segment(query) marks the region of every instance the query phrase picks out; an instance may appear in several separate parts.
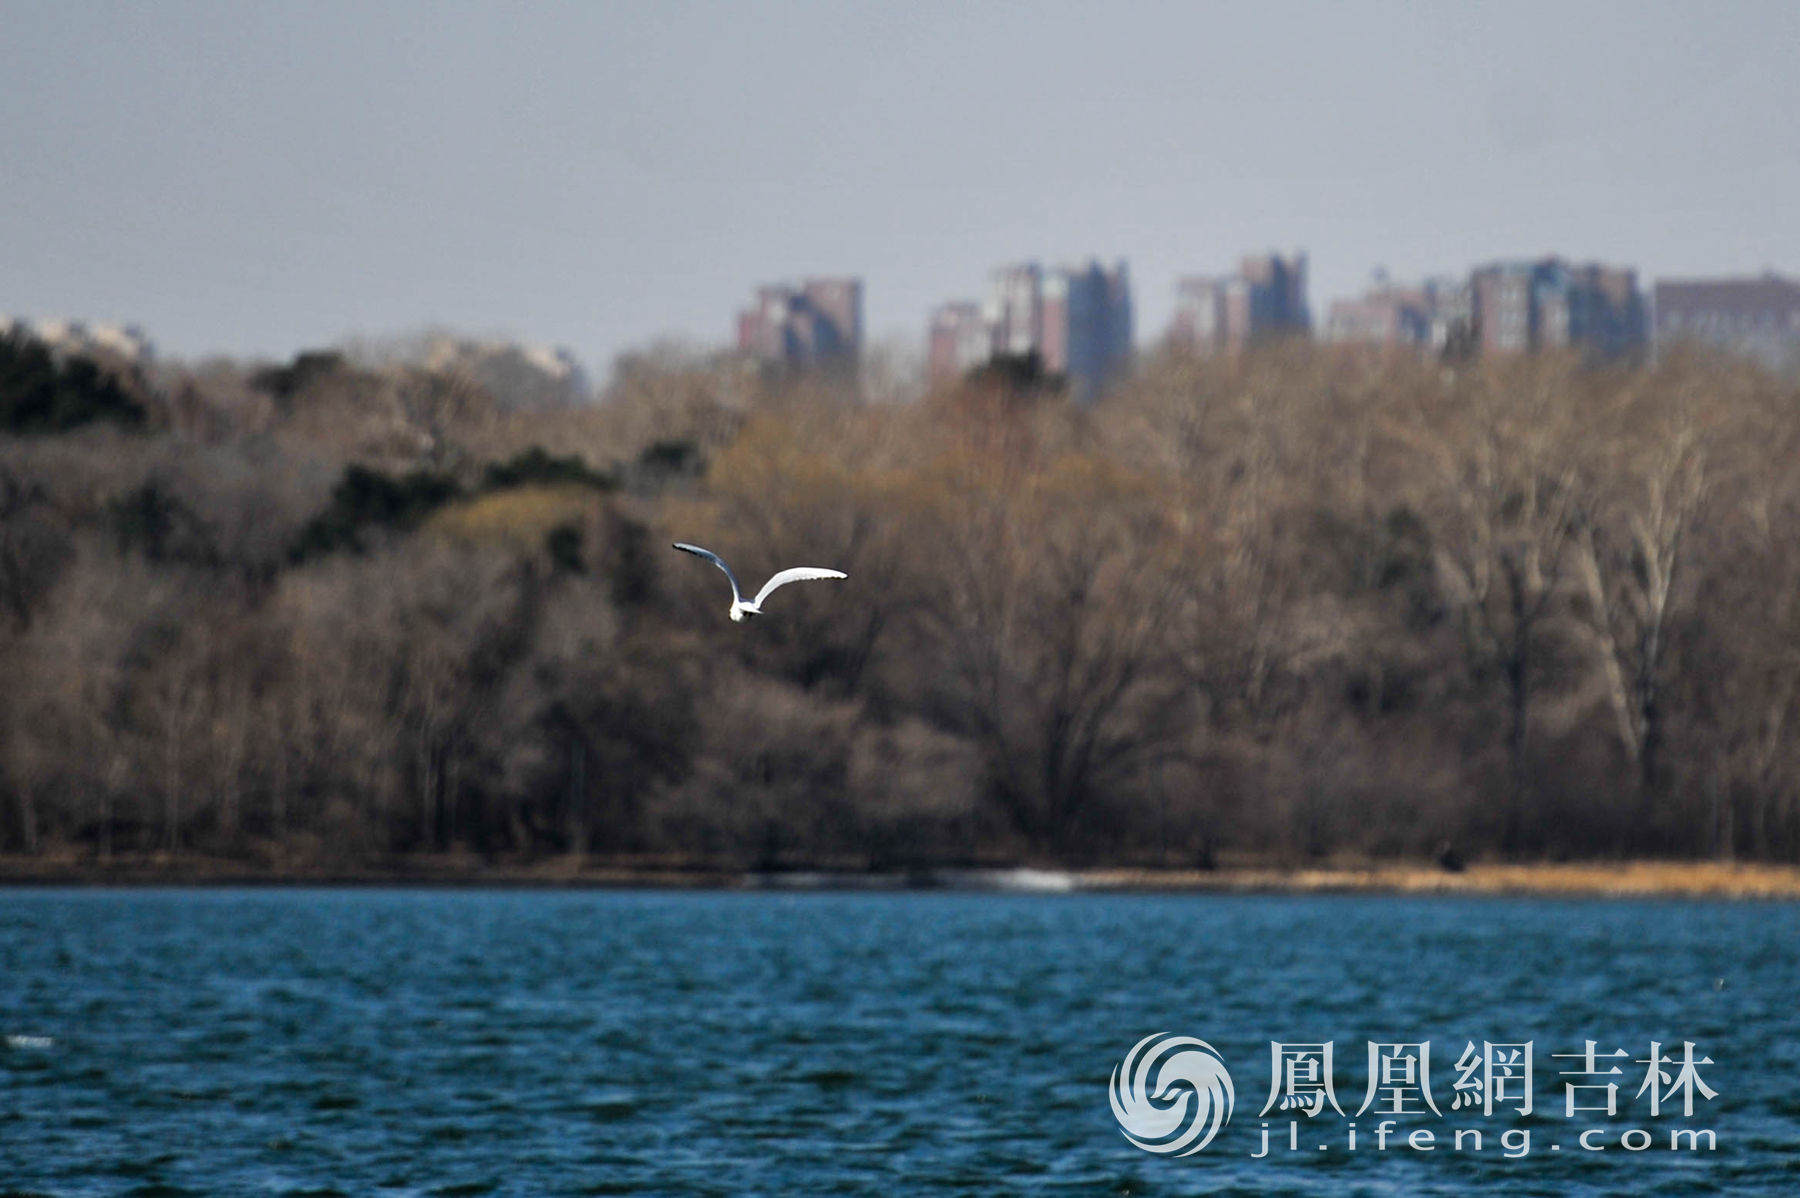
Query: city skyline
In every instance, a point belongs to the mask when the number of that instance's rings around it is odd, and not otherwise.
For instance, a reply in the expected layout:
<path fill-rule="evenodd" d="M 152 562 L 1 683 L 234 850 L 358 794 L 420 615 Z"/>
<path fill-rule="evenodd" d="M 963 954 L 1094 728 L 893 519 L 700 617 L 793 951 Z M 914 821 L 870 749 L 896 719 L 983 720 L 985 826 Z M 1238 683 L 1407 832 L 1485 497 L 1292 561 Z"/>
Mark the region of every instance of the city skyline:
<path fill-rule="evenodd" d="M 1800 232 L 1786 210 L 1800 186 L 1799 84 L 1784 57 L 1800 39 L 1800 9 L 1751 3 L 1704 11 L 1680 4 L 1247 6 L 1037 5 L 1028 23 L 1004 5 L 833 6 L 443 7 L 403 2 L 282 9 L 181 2 L 142 8 L 14 3 L 1 56 L 0 312 L 142 326 L 170 356 L 289 356 L 299 348 L 439 327 L 566 345 L 600 378 L 618 353 L 669 336 L 708 346 L 729 340 L 728 306 L 757 280 L 855 273 L 869 282 L 865 343 L 920 342 L 928 313 L 988 262 L 1097 257 L 1132 263 L 1142 342 L 1169 326 L 1179 276 L 1225 269 L 1243 252 L 1306 246 L 1315 316 L 1382 270 L 1420 279 L 1448 266 L 1559 253 L 1635 266 L 1641 279 L 1800 273 Z"/>
<path fill-rule="evenodd" d="M 1049 375 L 1068 377 L 1082 403 L 1096 399 L 1128 364 L 1129 353 L 1171 343 L 1199 353 L 1237 352 L 1269 338 L 1294 335 L 1323 344 L 1360 344 L 1453 353 L 1452 339 L 1470 338 L 1466 352 L 1499 353 L 1578 347 L 1592 362 L 1619 360 L 1691 339 L 1745 355 L 1778 372 L 1800 363 L 1800 281 L 1769 270 L 1752 276 L 1715 274 L 1642 280 L 1634 266 L 1549 256 L 1504 258 L 1408 281 L 1376 271 L 1362 293 L 1328 298 L 1315 316 L 1307 282 L 1308 254 L 1246 254 L 1235 273 L 1178 278 L 1176 311 L 1160 331 L 1138 328 L 1128 262 L 1044 264 L 1037 259 L 990 268 L 986 298 L 945 300 L 931 308 L 914 354 L 929 384 L 942 384 L 999 358 L 1036 353 Z M 701 353 L 735 352 L 783 369 L 858 373 L 867 347 L 863 325 L 865 282 L 859 275 L 757 284 L 749 306 L 737 309 L 731 334 L 692 346 Z M 513 358 L 577 395 L 592 392 L 584 364 L 566 347 L 520 337 L 475 335 L 439 326 L 387 337 L 360 337 L 295 350 L 335 349 L 368 361 L 412 360 L 435 369 L 454 357 Z M 21 333 L 66 351 L 144 362 L 165 356 L 142 325 L 0 312 L 0 336 Z"/>

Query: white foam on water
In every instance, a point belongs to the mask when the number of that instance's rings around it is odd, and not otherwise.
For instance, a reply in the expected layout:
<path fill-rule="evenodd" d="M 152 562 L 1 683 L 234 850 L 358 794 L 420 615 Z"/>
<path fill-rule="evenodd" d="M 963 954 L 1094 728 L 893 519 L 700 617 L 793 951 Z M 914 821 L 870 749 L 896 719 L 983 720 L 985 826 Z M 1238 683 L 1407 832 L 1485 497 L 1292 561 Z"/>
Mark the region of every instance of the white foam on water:
<path fill-rule="evenodd" d="M 1064 871 L 1027 868 L 997 871 L 991 875 L 993 885 L 1000 889 L 1041 892 L 1069 892 L 1076 889 L 1076 880 L 1073 875 Z"/>
<path fill-rule="evenodd" d="M 16 1034 L 9 1034 L 4 1037 L 6 1047 L 17 1050 L 43 1050 L 51 1048 L 55 1043 L 52 1037 L 47 1036 Z"/>

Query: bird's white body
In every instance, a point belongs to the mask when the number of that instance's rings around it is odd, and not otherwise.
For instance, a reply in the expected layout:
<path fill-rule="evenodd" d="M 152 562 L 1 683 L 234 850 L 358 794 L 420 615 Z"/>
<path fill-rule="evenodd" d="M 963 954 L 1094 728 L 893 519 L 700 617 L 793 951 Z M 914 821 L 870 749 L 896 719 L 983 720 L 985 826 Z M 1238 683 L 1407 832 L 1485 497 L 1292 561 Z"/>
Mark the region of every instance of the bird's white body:
<path fill-rule="evenodd" d="M 717 555 L 701 547 L 683 543 L 673 543 L 674 548 L 704 558 L 719 567 L 730 581 L 733 597 L 729 612 L 731 621 L 740 623 L 751 617 L 761 615 L 761 605 L 774 590 L 790 582 L 806 580 L 845 579 L 847 575 L 838 571 L 815 567 L 792 567 L 778 572 L 767 581 L 753 598 L 746 600 L 742 595 L 738 581 L 728 565 Z"/>

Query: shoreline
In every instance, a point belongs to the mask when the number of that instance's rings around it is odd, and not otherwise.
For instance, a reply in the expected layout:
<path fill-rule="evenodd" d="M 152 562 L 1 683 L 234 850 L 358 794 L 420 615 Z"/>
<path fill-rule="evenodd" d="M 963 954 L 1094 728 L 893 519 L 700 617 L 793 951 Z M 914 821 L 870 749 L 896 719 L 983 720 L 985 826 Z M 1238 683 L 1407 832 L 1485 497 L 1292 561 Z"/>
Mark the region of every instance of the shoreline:
<path fill-rule="evenodd" d="M 1471 865 L 1454 872 L 1424 863 L 1376 863 L 1296 867 L 1238 864 L 1209 870 L 1124 867 L 1019 866 L 879 872 L 856 870 L 790 870 L 767 872 L 677 864 L 620 864 L 561 859 L 525 864 L 493 864 L 462 857 L 432 858 L 353 868 L 263 867 L 206 859 L 154 857 L 90 860 L 0 857 L 0 887 L 153 888 L 301 887 L 712 890 L 750 892 L 875 891 L 929 890 L 1016 893 L 1347 894 L 1800 900 L 1800 866 L 1710 861 L 1648 861 Z"/>

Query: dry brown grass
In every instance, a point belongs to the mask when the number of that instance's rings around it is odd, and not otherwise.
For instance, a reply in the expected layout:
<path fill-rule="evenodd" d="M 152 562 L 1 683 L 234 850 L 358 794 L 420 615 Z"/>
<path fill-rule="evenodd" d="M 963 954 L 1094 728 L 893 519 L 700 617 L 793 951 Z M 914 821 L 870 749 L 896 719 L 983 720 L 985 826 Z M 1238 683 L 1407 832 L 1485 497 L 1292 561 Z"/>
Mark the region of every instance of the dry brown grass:
<path fill-rule="evenodd" d="M 1800 899 L 1800 867 L 1722 862 L 1638 862 L 1621 863 L 1474 865 L 1459 873 L 1424 865 L 1387 865 L 1299 869 L 1239 868 L 1210 871 L 1175 871 L 1107 869 L 1082 872 L 1079 877 L 1083 889 L 1158 889 L 1312 893 L 1363 892 L 1418 894 L 1531 894 L 1612 897 L 1671 896 L 1758 899 Z"/>

